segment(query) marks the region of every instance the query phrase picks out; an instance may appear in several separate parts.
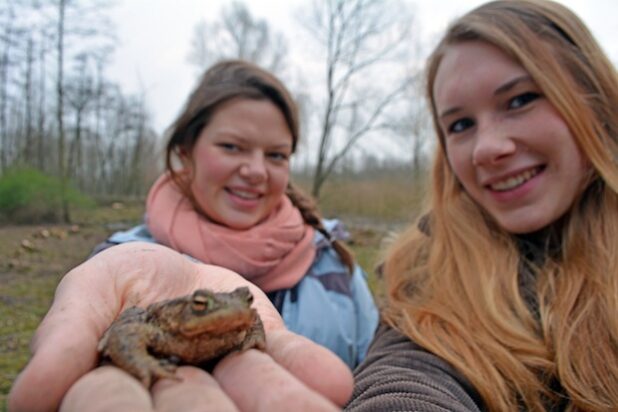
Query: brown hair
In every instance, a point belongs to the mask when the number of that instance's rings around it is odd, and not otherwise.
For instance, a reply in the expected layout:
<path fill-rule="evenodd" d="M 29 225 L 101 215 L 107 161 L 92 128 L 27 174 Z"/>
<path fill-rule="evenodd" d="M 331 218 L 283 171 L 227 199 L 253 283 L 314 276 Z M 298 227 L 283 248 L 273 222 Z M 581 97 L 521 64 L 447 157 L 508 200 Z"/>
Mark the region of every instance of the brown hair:
<path fill-rule="evenodd" d="M 203 75 L 199 83 L 188 99 L 184 109 L 172 126 L 170 136 L 166 148 L 166 168 L 175 183 L 194 204 L 188 177 L 173 166 L 174 159 L 179 158 L 189 162 L 187 154 L 191 153 L 201 132 L 208 124 L 216 110 L 225 102 L 237 97 L 260 100 L 269 100 L 281 111 L 292 135 L 292 151 L 296 149 L 299 136 L 299 121 L 298 108 L 291 95 L 281 81 L 269 72 L 251 63 L 240 60 L 224 60 L 210 67 Z M 352 272 L 354 265 L 353 255 L 340 241 L 333 239 L 322 223 L 322 219 L 314 201 L 290 181 L 286 190 L 286 194 L 301 213 L 305 222 L 319 231 L 327 237 L 344 263 Z"/>
<path fill-rule="evenodd" d="M 559 394 L 552 392 L 553 383 L 560 382 L 567 396 L 567 410 L 607 411 L 615 409 L 618 404 L 618 81 L 615 69 L 580 19 L 563 5 L 547 0 L 503 0 L 484 4 L 453 23 L 429 59 L 427 67 L 427 90 L 438 138 L 443 139 L 438 122 L 432 93 L 437 70 L 448 47 L 466 41 L 483 41 L 498 47 L 524 67 L 565 121 L 580 148 L 594 169 L 588 187 L 575 201 L 559 228 L 560 250 L 556 256 L 548 256 L 539 267 L 528 261 L 534 275 L 539 314 L 532 313 L 521 293 L 519 285 L 522 260 L 515 237 L 501 229 L 467 194 L 450 168 L 442 145 L 435 154 L 429 203 L 429 237 L 416 227 L 411 227 L 390 249 L 384 268 L 389 300 L 384 314 L 387 321 L 427 349 L 448 361 L 469 379 L 491 411 L 519 410 L 545 410 L 547 400 L 558 402 Z"/>

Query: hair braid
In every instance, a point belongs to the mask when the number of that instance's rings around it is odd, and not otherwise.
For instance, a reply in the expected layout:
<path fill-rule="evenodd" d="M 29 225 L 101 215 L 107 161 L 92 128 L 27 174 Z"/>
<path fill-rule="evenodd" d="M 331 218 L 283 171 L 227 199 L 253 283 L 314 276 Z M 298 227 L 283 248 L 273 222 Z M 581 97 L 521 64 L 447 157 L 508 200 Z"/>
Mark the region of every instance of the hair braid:
<path fill-rule="evenodd" d="M 352 274 L 354 269 L 354 258 L 352 253 L 341 241 L 334 238 L 331 234 L 324 226 L 322 222 L 322 217 L 318 211 L 315 200 L 306 194 L 298 187 L 291 182 L 289 182 L 287 187 L 286 194 L 290 199 L 295 207 L 298 208 L 305 223 L 322 233 L 330 242 L 342 261 Z"/>

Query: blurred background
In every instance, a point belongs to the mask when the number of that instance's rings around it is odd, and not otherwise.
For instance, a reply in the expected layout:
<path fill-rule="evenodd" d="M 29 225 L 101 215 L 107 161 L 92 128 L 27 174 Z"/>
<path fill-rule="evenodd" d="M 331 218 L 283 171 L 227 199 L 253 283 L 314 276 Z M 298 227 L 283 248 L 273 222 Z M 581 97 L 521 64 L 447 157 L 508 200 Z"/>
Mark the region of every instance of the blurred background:
<path fill-rule="evenodd" d="M 246 2 L 218 0 L 0 0 L 0 408 L 6 409 L 5 400 L 13 379 L 29 357 L 28 341 L 51 302 L 56 285 L 65 272 L 85 259 L 93 246 L 115 231 L 135 224 L 142 219 L 144 195 L 163 168 L 162 152 L 167 132 L 201 73 L 221 58 L 244 58 L 275 72 L 290 88 L 301 108 L 302 130 L 300 146 L 291 163 L 295 180 L 317 199 L 326 217 L 339 216 L 351 232 L 350 244 L 364 269 L 371 275 L 385 242 L 417 216 L 421 208 L 431 149 L 435 143 L 424 97 L 423 62 L 449 21 L 483 2 L 472 0 L 254 0 Z M 561 0 L 584 20 L 614 62 L 618 62 L 617 22 L 618 4 L 613 0 Z"/>
<path fill-rule="evenodd" d="M 291 166 L 300 183 L 333 213 L 340 213 L 340 205 L 328 205 L 329 186 L 341 193 L 340 179 L 367 181 L 391 182 L 399 188 L 392 193 L 411 192 L 421 180 L 434 139 L 424 100 L 422 63 L 449 21 L 482 2 L 473 0 L 264 0 L 247 2 L 216 0 L 129 0 L 1 0 L 0 13 L 0 177 L 19 169 L 30 168 L 58 181 L 61 195 L 59 210 L 47 212 L 48 217 L 70 223 L 72 206 L 82 194 L 95 199 L 143 196 L 156 175 L 162 170 L 161 151 L 168 130 L 203 70 L 223 57 L 248 59 L 278 74 L 292 91 L 302 110 L 302 142 Z M 618 3 L 608 0 L 562 0 L 585 20 L 613 60 L 618 60 L 618 44 L 613 40 L 618 24 L 614 18 L 618 10 Z M 5 192 L 0 192 L 0 212 L 7 222 L 21 217 L 10 215 Z M 407 218 L 407 214 L 392 210 L 400 218 Z M 353 202 L 357 208 L 368 202 Z"/>

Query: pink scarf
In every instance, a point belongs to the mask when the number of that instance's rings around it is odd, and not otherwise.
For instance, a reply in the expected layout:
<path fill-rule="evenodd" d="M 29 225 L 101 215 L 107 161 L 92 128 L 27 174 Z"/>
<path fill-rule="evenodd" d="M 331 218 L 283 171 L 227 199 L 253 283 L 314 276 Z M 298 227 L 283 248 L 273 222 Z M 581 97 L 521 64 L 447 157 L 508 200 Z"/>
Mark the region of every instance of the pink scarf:
<path fill-rule="evenodd" d="M 247 230 L 236 230 L 214 223 L 195 210 L 191 203 L 180 191 L 168 175 L 164 174 L 155 182 L 148 195 L 146 206 L 146 223 L 152 235 L 157 241 L 178 251 L 189 255 L 205 263 L 221 266 L 237 272 L 267 292 L 279 289 L 292 287 L 303 277 L 313 262 L 316 251 L 313 242 L 314 229 L 305 224 L 299 211 L 291 202 L 287 196 L 283 196 L 281 202 L 264 221 Z"/>

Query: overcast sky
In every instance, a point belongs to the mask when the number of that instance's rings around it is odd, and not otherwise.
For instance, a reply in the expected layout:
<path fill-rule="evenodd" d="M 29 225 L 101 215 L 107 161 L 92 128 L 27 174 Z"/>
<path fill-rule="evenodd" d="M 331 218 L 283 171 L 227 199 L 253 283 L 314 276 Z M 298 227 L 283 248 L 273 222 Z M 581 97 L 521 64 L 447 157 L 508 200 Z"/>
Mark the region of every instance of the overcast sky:
<path fill-rule="evenodd" d="M 119 41 L 113 63 L 107 75 L 120 84 L 127 93 L 144 93 L 157 132 L 162 133 L 175 118 L 197 78 L 196 68 L 190 65 L 187 60 L 193 28 L 199 20 L 214 21 L 220 14 L 221 7 L 227 0 L 125 0 L 118 3 L 111 11 Z M 560 0 L 576 12 L 590 28 L 612 60 L 618 64 L 618 0 Z M 303 50 L 298 31 L 302 30 L 295 15 L 300 5 L 309 5 L 311 0 L 251 0 L 246 2 L 254 16 L 267 19 L 272 28 L 289 34 L 289 53 L 298 57 Z M 426 43 L 431 43 L 445 28 L 448 22 L 483 2 L 478 0 L 410 0 L 416 9 L 417 20 Z"/>

